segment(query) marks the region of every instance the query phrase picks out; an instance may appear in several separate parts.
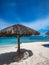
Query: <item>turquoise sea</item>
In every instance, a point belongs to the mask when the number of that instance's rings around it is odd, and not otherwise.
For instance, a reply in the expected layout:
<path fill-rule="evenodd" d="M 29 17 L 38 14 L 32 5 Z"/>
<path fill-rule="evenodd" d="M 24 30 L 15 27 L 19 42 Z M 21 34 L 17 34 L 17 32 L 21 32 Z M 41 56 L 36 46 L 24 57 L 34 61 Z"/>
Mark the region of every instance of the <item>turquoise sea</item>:
<path fill-rule="evenodd" d="M 20 42 L 22 43 L 31 42 L 46 42 L 47 41 L 48 43 L 49 39 L 49 36 L 24 36 L 20 38 Z M 17 38 L 15 37 L 0 37 L 0 47 L 2 45 L 6 45 L 17 44 Z"/>

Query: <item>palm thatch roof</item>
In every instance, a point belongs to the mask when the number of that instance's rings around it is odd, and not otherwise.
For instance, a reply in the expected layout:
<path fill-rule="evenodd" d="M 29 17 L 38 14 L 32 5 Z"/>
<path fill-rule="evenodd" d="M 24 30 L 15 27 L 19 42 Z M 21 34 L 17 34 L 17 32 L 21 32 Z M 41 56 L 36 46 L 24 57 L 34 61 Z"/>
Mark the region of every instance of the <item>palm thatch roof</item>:
<path fill-rule="evenodd" d="M 49 31 L 45 33 L 47 34 L 45 35 L 49 35 Z"/>
<path fill-rule="evenodd" d="M 35 35 L 39 35 L 40 33 L 36 31 L 35 30 L 28 27 L 20 24 L 15 24 L 17 25 L 13 25 L 9 27 L 5 28 L 0 31 L 0 36 L 15 36 L 19 35 L 20 36 L 24 36 Z"/>

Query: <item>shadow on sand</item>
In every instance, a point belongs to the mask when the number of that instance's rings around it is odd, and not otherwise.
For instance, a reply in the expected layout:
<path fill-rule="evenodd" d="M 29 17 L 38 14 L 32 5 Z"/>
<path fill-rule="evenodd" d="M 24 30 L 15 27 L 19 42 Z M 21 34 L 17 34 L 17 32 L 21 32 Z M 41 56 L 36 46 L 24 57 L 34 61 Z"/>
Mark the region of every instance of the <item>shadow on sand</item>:
<path fill-rule="evenodd" d="M 43 44 L 42 46 L 49 48 L 49 44 Z"/>
<path fill-rule="evenodd" d="M 11 61 L 12 59 L 18 56 L 17 52 L 11 52 L 9 53 L 0 54 L 0 65 L 7 64 L 8 65 L 13 62 L 15 61 Z M 29 57 L 33 55 L 32 51 L 31 50 L 21 49 L 21 53 L 23 53 L 23 55 L 21 56 L 23 59 L 24 53 L 24 52 L 28 52 L 29 56 Z M 18 62 L 17 60 L 16 62 Z"/>

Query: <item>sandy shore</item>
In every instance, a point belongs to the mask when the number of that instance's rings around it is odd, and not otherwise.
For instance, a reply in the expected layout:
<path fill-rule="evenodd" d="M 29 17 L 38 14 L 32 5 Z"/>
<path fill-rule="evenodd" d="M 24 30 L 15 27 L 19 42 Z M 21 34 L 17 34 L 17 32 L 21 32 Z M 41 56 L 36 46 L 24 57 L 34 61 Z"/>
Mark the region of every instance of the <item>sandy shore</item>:
<path fill-rule="evenodd" d="M 33 42 L 31 43 L 22 43 L 21 45 L 21 49 L 32 50 L 30 51 L 34 54 L 33 55 L 29 57 L 25 60 L 23 60 L 19 62 L 10 62 L 9 59 L 10 57 L 14 57 L 12 55 L 16 54 L 17 48 L 17 46 L 15 45 L 10 46 L 6 46 L 0 47 L 0 65 L 6 64 L 9 65 L 49 65 L 49 42 Z"/>

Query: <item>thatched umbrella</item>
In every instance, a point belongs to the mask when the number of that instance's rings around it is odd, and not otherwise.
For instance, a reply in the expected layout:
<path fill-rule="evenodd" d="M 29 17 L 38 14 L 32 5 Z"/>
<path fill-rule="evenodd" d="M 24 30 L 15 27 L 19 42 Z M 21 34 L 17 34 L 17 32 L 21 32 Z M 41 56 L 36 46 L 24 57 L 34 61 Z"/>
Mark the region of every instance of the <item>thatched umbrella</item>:
<path fill-rule="evenodd" d="M 1 30 L 0 32 L 1 36 L 14 36 L 18 38 L 18 54 L 20 54 L 20 37 L 22 36 L 26 36 L 35 35 L 39 35 L 40 33 L 30 28 L 23 25 L 17 24 L 18 25 L 14 25 Z"/>
<path fill-rule="evenodd" d="M 49 31 L 45 33 L 47 34 L 45 35 L 49 35 Z"/>

